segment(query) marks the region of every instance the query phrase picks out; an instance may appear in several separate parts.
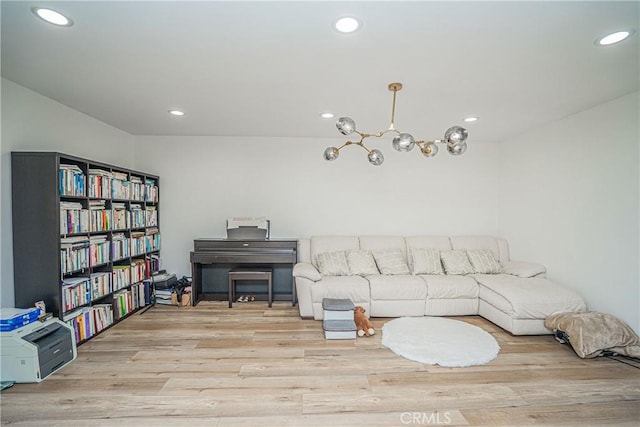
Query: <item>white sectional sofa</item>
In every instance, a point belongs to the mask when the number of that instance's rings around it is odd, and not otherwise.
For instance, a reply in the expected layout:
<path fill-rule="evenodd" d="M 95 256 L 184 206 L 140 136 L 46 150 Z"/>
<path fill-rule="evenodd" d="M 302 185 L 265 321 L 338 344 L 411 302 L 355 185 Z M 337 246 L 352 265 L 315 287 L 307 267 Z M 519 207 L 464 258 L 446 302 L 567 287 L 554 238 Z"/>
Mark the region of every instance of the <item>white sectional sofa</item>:
<path fill-rule="evenodd" d="M 301 317 L 323 319 L 322 298 L 349 298 L 357 305 L 363 306 L 371 317 L 440 316 L 480 315 L 515 335 L 551 334 L 544 326 L 544 319 L 555 312 L 587 310 L 582 298 L 574 292 L 550 281 L 545 278 L 546 270 L 542 265 L 510 260 L 507 240 L 488 236 L 316 236 L 309 239 L 300 239 L 298 245 L 298 261 L 293 270 Z"/>

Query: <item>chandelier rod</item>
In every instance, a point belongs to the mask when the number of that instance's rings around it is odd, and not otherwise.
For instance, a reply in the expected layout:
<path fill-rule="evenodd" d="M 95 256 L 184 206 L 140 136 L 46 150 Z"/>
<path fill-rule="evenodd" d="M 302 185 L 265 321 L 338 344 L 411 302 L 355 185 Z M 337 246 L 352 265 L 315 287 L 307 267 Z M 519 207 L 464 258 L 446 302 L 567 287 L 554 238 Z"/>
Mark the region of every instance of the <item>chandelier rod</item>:
<path fill-rule="evenodd" d="M 395 118 L 395 117 L 396 95 L 398 91 L 402 89 L 402 83 L 393 83 L 389 84 L 388 89 L 393 92 L 392 110 L 391 113 L 391 122 L 390 126 L 388 130 L 395 130 L 394 126 Z"/>

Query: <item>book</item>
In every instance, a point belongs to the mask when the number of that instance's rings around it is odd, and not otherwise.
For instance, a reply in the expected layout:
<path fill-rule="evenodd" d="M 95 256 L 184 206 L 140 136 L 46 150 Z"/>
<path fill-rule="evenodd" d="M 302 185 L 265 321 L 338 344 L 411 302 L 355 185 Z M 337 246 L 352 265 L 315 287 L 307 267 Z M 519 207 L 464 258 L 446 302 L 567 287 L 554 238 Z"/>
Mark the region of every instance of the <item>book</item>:
<path fill-rule="evenodd" d="M 355 323 L 353 319 L 349 320 L 328 320 L 324 319 L 323 322 L 323 328 L 326 339 L 355 339 L 357 335 L 357 331 Z"/>

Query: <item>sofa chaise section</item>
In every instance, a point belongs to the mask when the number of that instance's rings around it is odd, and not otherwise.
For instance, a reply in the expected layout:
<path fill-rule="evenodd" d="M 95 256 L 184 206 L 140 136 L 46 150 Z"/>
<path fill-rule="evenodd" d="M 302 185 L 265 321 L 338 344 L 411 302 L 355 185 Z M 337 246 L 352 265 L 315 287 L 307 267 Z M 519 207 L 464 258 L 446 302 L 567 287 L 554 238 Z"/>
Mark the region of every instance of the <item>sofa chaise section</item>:
<path fill-rule="evenodd" d="M 581 297 L 572 291 L 541 277 L 523 278 L 507 274 L 488 275 L 484 274 L 473 274 L 474 279 L 479 283 L 479 314 L 492 322 L 516 335 L 546 334 L 550 331 L 543 325 L 546 317 L 557 312 L 586 310 L 586 306 Z"/>

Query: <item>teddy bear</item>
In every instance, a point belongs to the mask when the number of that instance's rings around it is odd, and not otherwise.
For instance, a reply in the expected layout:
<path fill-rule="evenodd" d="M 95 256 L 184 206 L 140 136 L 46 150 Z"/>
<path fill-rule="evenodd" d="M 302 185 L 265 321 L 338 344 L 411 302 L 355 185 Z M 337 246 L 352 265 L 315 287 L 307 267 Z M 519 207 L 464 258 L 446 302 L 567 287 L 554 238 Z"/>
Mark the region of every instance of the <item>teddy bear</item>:
<path fill-rule="evenodd" d="M 370 336 L 375 334 L 375 330 L 373 326 L 365 314 L 366 310 L 361 306 L 356 306 L 354 312 L 354 319 L 357 329 L 357 333 L 359 337 L 363 337 L 365 335 Z"/>

